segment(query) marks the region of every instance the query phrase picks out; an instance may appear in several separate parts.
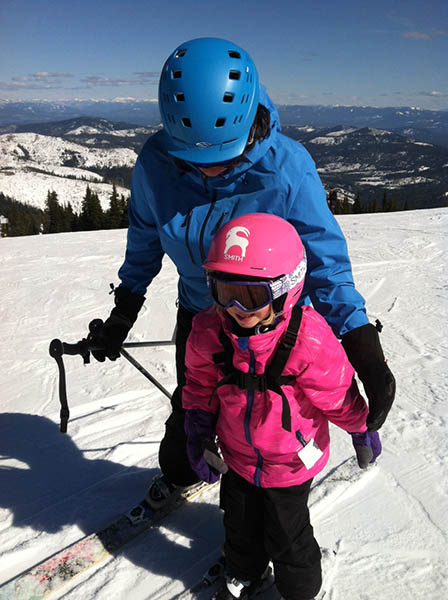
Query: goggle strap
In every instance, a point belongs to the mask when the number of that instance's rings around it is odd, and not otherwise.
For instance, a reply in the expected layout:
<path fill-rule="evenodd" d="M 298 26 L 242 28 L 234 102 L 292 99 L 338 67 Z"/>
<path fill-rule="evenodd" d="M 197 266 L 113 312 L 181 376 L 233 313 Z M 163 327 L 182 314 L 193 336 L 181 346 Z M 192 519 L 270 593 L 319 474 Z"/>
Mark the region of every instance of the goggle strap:
<path fill-rule="evenodd" d="M 294 270 L 290 273 L 280 278 L 269 283 L 273 300 L 279 298 L 300 283 L 305 277 L 307 265 L 306 257 L 304 257 Z"/>

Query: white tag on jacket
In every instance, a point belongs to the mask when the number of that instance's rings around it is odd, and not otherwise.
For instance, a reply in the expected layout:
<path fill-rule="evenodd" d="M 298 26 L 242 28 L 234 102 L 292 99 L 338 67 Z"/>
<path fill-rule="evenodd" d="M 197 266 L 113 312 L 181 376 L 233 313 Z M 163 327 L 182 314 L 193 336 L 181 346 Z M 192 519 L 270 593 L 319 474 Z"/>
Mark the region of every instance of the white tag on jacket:
<path fill-rule="evenodd" d="M 301 460 L 306 468 L 307 469 L 311 469 L 323 455 L 323 453 L 317 445 L 314 439 L 311 439 L 298 453 L 298 455 Z"/>

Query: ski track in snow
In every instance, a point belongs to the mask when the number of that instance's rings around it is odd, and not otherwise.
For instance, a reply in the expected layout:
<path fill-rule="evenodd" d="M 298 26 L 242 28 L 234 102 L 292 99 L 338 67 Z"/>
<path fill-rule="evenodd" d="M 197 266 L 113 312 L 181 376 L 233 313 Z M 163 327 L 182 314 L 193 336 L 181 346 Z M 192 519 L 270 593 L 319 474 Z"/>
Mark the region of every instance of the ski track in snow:
<path fill-rule="evenodd" d="M 125 360 L 84 366 L 80 357 L 64 356 L 71 417 L 67 436 L 59 433 L 57 366 L 47 353 L 50 340 L 56 337 L 71 343 L 85 337 L 89 320 L 106 317 L 111 309 L 108 282 L 116 282 L 125 247 L 125 231 L 104 231 L 4 239 L 0 239 L 0 265 L 2 270 L 1 341 L 2 371 L 2 412 L 0 416 L 0 584 L 81 537 L 100 528 L 141 498 L 158 466 L 157 454 L 169 408 L 167 399 Z M 429 600 L 445 600 L 448 596 L 448 529 L 445 510 L 448 505 L 447 366 L 448 349 L 446 264 L 448 208 L 398 213 L 342 216 L 338 218 L 348 242 L 357 289 L 366 297 L 369 319 L 383 322 L 382 345 L 398 383 L 396 403 L 381 433 L 384 452 L 377 466 L 355 476 L 349 470 L 352 446 L 347 434 L 332 426 L 332 454 L 328 466 L 315 482 L 325 479 L 312 491 L 310 509 L 316 536 L 323 550 L 324 586 L 318 600 Z M 84 573 L 50 598 L 164 600 L 175 598 L 196 581 L 219 552 L 223 533 L 216 489 L 170 516 L 162 525 L 123 548 L 117 556 Z M 128 341 L 171 339 L 174 326 L 177 274 L 169 259 L 150 288 L 144 308 Z M 173 346 L 128 350 L 171 392 L 175 386 L 174 350 Z M 260 596 L 260 600 L 275 600 L 274 589 Z M 331 477 L 340 479 L 330 486 Z"/>

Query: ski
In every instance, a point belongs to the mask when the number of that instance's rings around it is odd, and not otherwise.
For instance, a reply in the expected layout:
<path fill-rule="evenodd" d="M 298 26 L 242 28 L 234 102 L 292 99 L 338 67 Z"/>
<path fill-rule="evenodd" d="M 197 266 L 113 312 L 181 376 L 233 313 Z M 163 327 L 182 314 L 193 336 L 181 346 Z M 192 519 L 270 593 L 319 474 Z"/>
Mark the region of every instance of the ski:
<path fill-rule="evenodd" d="M 41 562 L 5 583 L 0 588 L 0 600 L 42 600 L 80 574 L 109 557 L 126 544 L 152 527 L 157 525 L 166 517 L 187 502 L 194 500 L 201 495 L 203 491 L 213 486 L 202 482 L 198 487 L 186 491 L 182 493 L 168 505 L 158 510 L 153 510 L 144 500 L 119 517 L 100 531 L 86 536 L 49 558 Z"/>
<path fill-rule="evenodd" d="M 198 600 L 210 600 L 218 590 L 224 580 L 225 574 L 225 564 L 221 555 L 218 560 L 211 565 L 204 575 L 201 580 L 175 597 L 178 600 L 184 600 L 191 598 Z M 269 571 L 261 587 L 254 595 L 259 597 L 274 586 L 274 578 L 271 565 Z"/>

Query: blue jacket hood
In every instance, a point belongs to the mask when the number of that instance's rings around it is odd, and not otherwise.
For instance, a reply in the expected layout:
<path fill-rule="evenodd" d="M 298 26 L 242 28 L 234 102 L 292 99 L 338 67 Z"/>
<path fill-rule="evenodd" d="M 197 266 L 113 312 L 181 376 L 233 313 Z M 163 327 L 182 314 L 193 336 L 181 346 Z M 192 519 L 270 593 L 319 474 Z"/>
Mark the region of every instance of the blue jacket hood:
<path fill-rule="evenodd" d="M 125 261 L 119 272 L 122 285 L 137 294 L 144 295 L 148 285 L 161 269 L 163 256 L 167 254 L 176 266 L 179 276 L 179 301 L 184 308 L 195 313 L 209 306 L 212 302 L 202 267 L 214 235 L 223 224 L 240 215 L 261 212 L 275 214 L 287 220 L 295 226 L 303 242 L 308 258 L 308 268 L 303 297 L 309 297 L 316 309 L 340 335 L 349 330 L 367 323 L 363 299 L 355 289 L 345 239 L 327 204 L 326 195 L 311 157 L 302 145 L 281 133 L 278 113 L 264 87 L 260 87 L 260 102 L 270 111 L 270 135 L 256 144 L 235 167 L 216 177 L 206 177 L 194 166 L 181 171 L 166 150 L 163 129 L 150 137 L 140 152 L 133 173 L 129 218 L 128 238 Z"/>

